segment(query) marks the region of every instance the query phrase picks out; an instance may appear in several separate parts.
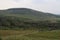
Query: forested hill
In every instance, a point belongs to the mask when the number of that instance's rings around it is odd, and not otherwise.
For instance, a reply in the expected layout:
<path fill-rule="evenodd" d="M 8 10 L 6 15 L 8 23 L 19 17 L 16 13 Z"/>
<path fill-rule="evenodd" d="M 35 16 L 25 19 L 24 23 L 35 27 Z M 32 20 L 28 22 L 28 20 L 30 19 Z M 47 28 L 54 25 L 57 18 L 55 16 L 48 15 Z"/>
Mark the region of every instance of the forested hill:
<path fill-rule="evenodd" d="M 45 13 L 40 11 L 32 10 L 34 9 L 22 8 L 12 8 L 10 9 L 4 10 L 0 10 L 0 29 L 22 29 L 20 28 L 25 29 L 33 29 L 46 30 L 51 30 L 60 29 L 60 15 L 56 15 L 49 13 Z"/>

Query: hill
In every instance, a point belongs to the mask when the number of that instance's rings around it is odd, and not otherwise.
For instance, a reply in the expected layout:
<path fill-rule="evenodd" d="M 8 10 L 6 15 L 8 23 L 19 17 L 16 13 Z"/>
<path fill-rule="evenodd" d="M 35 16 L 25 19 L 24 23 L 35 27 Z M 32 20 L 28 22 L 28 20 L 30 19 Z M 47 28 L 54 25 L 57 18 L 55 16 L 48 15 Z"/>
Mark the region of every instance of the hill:
<path fill-rule="evenodd" d="M 32 29 L 45 30 L 53 30 L 60 29 L 60 16 L 49 13 L 46 13 L 38 11 L 32 9 L 24 8 L 12 8 L 10 9 L 4 10 L 0 10 L 0 29 L 24 29 L 22 30 L 28 29 Z"/>
<path fill-rule="evenodd" d="M 34 9 L 22 8 L 13 8 L 5 10 L 0 10 L 0 14 L 4 14 L 3 15 L 5 14 L 7 16 L 11 16 L 22 17 L 32 19 L 38 20 L 45 19 L 52 19 L 59 18 L 60 16 L 49 13 L 45 13 L 40 11 L 32 10 Z"/>
<path fill-rule="evenodd" d="M 50 13 L 40 12 L 42 11 L 37 11 L 32 9 L 24 8 L 10 8 L 12 9 L 0 10 L 0 40 L 60 40 L 60 15 L 55 15 Z"/>

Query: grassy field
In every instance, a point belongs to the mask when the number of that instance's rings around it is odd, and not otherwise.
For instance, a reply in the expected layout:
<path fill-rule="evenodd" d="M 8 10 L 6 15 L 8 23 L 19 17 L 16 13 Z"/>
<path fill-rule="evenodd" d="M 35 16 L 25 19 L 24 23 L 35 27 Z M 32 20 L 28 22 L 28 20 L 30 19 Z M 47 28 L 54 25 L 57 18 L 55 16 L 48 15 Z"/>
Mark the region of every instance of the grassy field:
<path fill-rule="evenodd" d="M 2 40 L 60 40 L 60 30 L 48 31 L 38 31 L 28 30 L 22 31 L 24 30 L 0 30 L 0 36 Z"/>

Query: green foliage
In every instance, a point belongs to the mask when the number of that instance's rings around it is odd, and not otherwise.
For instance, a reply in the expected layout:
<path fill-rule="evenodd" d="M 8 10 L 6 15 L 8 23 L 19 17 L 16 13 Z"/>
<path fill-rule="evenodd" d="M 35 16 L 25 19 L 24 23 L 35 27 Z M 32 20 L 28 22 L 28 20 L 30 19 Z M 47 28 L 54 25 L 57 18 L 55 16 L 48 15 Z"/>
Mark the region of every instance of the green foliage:
<path fill-rule="evenodd" d="M 2 40 L 1 36 L 0 39 L 1 40 Z"/>
<path fill-rule="evenodd" d="M 53 30 L 60 29 L 60 21 L 58 20 L 44 20 L 40 21 L 42 20 L 38 21 L 34 21 L 30 19 L 26 18 L 22 18 L 13 16 L 1 16 L 0 19 L 0 29 L 13 29 L 20 28 L 21 30 L 21 28 L 25 30 L 26 29 L 30 29 L 34 28 L 32 29 L 45 30 Z"/>
<path fill-rule="evenodd" d="M 4 10 L 0 10 L 0 29 L 18 29 L 16 28 L 21 29 L 25 29 L 23 30 L 28 29 L 32 29 L 45 30 L 51 30 L 60 29 L 60 16 L 55 15 L 48 13 L 40 12 L 35 10 L 24 8 L 11 8 L 13 9 Z"/>

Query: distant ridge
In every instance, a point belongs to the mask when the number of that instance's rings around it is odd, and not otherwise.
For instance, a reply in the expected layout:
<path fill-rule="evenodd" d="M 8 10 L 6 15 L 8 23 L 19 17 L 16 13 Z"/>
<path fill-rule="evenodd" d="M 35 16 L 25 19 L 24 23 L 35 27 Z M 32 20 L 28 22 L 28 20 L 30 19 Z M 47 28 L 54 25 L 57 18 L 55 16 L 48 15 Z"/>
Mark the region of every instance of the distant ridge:
<path fill-rule="evenodd" d="M 29 9 L 29 8 L 11 8 L 6 10 L 0 10 L 0 14 L 3 14 L 4 15 L 6 13 L 12 15 L 12 16 L 15 15 L 15 16 L 17 15 L 17 16 L 20 15 L 21 16 L 22 15 L 24 17 L 32 18 L 32 19 L 54 19 L 54 18 L 60 18 L 60 16 L 49 13 L 45 13 L 45 12 L 37 11 L 37 10 Z M 12 14 L 14 14 L 12 15 Z"/>

